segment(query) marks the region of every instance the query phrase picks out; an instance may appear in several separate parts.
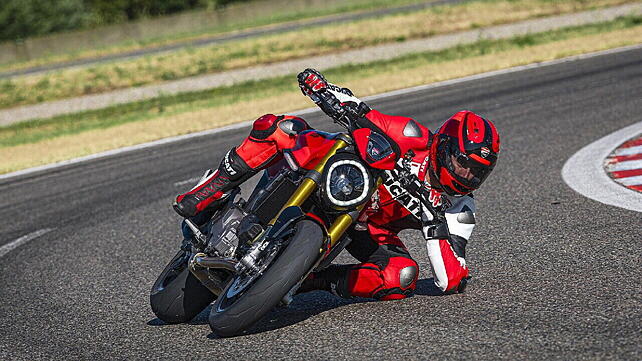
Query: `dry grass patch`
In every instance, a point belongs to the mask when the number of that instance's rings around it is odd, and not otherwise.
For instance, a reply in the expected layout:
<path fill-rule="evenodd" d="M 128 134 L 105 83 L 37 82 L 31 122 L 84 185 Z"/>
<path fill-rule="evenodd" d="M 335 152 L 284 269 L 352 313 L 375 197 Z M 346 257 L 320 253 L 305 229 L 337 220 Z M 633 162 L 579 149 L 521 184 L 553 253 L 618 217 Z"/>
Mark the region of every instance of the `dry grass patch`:
<path fill-rule="evenodd" d="M 333 15 L 355 12 L 359 13 L 364 11 L 387 8 L 425 2 L 427 0 L 342 0 L 332 4 L 328 7 L 314 7 L 301 10 L 282 8 L 276 13 L 266 14 L 252 14 L 248 17 L 234 21 L 227 21 L 221 25 L 213 24 L 201 29 L 168 35 L 137 40 L 125 39 L 122 43 L 110 46 L 82 49 L 69 53 L 44 56 L 25 61 L 19 61 L 0 65 L 0 71 L 6 71 L 22 69 L 49 64 L 106 56 L 130 51 L 146 49 L 181 43 L 234 33 L 248 29 L 267 29 L 290 23 L 305 23 L 312 19 Z"/>
<path fill-rule="evenodd" d="M 280 94 L 257 100 L 241 102 L 236 104 L 184 113 L 176 116 L 165 117 L 125 124 L 106 129 L 99 129 L 38 142 L 0 149 L 0 157 L 3 161 L 0 167 L 0 172 L 4 173 L 35 166 L 69 159 L 115 148 L 132 145 L 176 135 L 184 134 L 222 126 L 244 120 L 252 119 L 264 113 L 283 113 L 313 105 L 297 91 Z M 362 79 L 329 79 L 350 88 L 360 97 L 392 90 L 465 76 L 478 73 L 531 63 L 551 60 L 577 54 L 642 43 L 642 25 L 631 28 L 564 40 L 447 62 L 429 64 L 408 68 L 400 67 L 391 72 L 380 74 L 373 68 L 373 75 Z"/>
<path fill-rule="evenodd" d="M 331 25 L 281 34 L 227 43 L 222 45 L 182 50 L 176 52 L 87 68 L 63 70 L 55 73 L 26 76 L 0 82 L 0 108 L 88 94 L 100 93 L 111 90 L 172 80 L 207 73 L 211 73 L 315 55 L 332 53 L 390 42 L 401 41 L 498 24 L 514 22 L 531 18 L 565 13 L 632 2 L 631 0 L 561 0 L 557 1 L 543 0 L 516 0 L 512 1 L 486 1 L 432 8 L 419 12 L 359 21 L 347 24 Z"/>

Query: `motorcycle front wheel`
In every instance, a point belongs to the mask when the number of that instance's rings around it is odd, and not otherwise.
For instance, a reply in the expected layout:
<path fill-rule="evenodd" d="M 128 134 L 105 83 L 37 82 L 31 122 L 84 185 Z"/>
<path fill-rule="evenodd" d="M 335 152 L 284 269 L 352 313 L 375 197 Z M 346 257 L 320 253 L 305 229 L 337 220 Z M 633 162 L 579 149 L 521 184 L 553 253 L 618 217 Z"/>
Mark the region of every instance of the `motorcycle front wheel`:
<path fill-rule="evenodd" d="M 211 292 L 189 271 L 188 262 L 191 254 L 181 250 L 176 255 L 167 265 L 158 278 L 152 287 L 150 294 L 150 304 L 153 312 L 159 319 L 167 323 L 182 323 L 190 321 L 204 309 L 217 297 Z"/>
<path fill-rule="evenodd" d="M 244 282 L 242 276 L 236 276 L 219 296 L 210 313 L 209 322 L 213 332 L 217 335 L 223 337 L 228 337 L 241 334 L 277 305 L 280 301 L 313 266 L 318 259 L 324 238 L 323 232 L 319 225 L 312 221 L 304 220 L 297 223 L 295 232 L 287 245 L 266 268 L 261 276 L 242 287 L 242 291 L 234 290 L 241 288 L 240 283 Z"/>

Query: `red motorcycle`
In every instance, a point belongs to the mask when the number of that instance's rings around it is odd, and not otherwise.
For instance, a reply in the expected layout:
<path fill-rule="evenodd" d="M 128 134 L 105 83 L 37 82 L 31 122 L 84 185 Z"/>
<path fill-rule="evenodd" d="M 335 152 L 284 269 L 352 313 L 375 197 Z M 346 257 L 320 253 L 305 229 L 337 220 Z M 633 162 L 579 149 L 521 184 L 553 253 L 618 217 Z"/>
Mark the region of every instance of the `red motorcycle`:
<path fill-rule="evenodd" d="M 160 275 L 151 290 L 151 308 L 160 320 L 170 323 L 188 322 L 215 300 L 208 320 L 214 333 L 220 336 L 240 335 L 282 301 L 287 304 L 308 274 L 328 266 L 351 240 L 343 234 L 355 222 L 377 188 L 388 177 L 410 181 L 409 160 L 398 153 L 385 135 L 367 128 L 355 129 L 347 125 L 349 133 L 330 133 L 314 130 L 304 131 L 298 135 L 296 146 L 283 152 L 286 165 L 267 170 L 247 201 L 238 197 L 238 188 L 228 194 L 226 204 L 214 214 L 208 223 L 200 228 L 186 220 L 194 235 L 190 243 L 185 244 Z M 351 124 L 347 119 L 342 124 Z"/>

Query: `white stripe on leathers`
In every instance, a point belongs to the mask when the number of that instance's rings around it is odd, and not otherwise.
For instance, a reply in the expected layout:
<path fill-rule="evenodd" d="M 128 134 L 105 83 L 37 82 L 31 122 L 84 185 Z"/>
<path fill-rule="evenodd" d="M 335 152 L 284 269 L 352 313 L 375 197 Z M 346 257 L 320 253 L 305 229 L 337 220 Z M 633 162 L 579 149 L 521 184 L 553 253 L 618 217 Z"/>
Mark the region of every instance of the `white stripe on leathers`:
<path fill-rule="evenodd" d="M 445 292 L 448 284 L 448 277 L 446 271 L 444 262 L 442 257 L 439 243 L 439 239 L 428 239 L 426 245 L 427 243 L 428 256 L 434 279 L 435 285 Z"/>

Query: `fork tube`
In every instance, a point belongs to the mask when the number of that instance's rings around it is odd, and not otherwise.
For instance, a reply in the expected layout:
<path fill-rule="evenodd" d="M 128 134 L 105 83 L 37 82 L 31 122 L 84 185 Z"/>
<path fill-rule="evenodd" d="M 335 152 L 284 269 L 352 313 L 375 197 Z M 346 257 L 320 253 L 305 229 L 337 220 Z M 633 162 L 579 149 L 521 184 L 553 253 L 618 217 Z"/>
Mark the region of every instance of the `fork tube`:
<path fill-rule="evenodd" d="M 334 247 L 343 234 L 352 224 L 359 216 L 362 210 L 368 202 L 365 202 L 357 207 L 355 211 L 348 213 L 343 214 L 337 217 L 331 226 L 328 230 L 328 234 L 330 238 L 330 248 Z M 376 191 L 382 183 L 382 179 L 383 178 L 379 177 L 372 192 Z"/>
<path fill-rule="evenodd" d="M 354 221 L 350 214 L 342 214 L 336 219 L 328 230 L 328 234 L 330 239 L 330 248 L 334 247 L 337 242 L 348 228 Z"/>
<path fill-rule="evenodd" d="M 321 175 L 328 160 L 340 149 L 348 145 L 346 141 L 340 138 L 339 138 L 324 157 L 317 165 L 317 166 L 306 174 L 305 178 L 295 192 L 291 196 L 282 208 L 270 222 L 269 224 L 273 225 L 279 214 L 286 208 L 292 206 L 301 206 L 316 189 Z"/>

